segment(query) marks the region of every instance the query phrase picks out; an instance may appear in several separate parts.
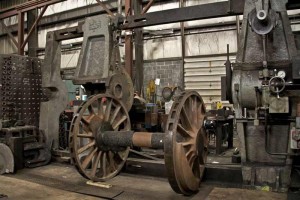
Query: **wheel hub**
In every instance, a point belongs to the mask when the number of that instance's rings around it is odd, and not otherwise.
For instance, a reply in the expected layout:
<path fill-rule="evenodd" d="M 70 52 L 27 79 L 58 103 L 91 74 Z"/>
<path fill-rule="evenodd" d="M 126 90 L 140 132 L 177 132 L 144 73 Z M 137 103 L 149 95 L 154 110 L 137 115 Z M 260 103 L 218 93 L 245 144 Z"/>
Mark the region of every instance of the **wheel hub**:
<path fill-rule="evenodd" d="M 113 131 L 112 125 L 108 122 L 103 122 L 98 129 L 97 133 L 96 131 L 96 137 L 95 135 L 96 140 L 96 144 L 98 148 L 102 151 L 108 151 L 112 149 L 106 144 L 104 144 L 101 138 L 102 138 L 102 133 L 103 135 L 105 131 Z"/>

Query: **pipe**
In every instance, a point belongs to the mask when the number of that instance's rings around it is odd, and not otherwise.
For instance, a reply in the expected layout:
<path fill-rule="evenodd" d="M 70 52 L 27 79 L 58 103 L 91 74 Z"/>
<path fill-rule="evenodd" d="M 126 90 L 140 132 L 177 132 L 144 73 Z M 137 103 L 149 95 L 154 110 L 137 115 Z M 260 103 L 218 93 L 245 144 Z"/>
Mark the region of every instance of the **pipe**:
<path fill-rule="evenodd" d="M 240 41 L 239 43 L 240 28 L 240 19 L 238 14 L 236 17 L 236 26 L 237 40 L 237 49 L 239 49 L 239 45 Z"/>
<path fill-rule="evenodd" d="M 118 0 L 118 14 L 122 14 L 122 0 Z"/>

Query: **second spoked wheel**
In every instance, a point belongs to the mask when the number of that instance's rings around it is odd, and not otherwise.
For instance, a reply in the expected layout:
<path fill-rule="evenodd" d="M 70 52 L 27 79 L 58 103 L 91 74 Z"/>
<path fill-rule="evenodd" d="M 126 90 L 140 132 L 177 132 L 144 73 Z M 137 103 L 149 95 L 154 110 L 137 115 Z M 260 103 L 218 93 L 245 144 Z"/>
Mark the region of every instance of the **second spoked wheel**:
<path fill-rule="evenodd" d="M 204 172 L 204 166 L 206 161 L 208 141 L 206 134 L 203 128 L 203 123 L 205 116 L 205 107 L 202 99 L 197 92 L 183 92 L 175 101 L 169 114 L 165 133 L 152 133 L 134 132 L 130 130 L 130 120 L 125 105 L 114 97 L 107 94 L 96 95 L 89 98 L 88 101 L 82 104 L 75 115 L 71 125 L 70 148 L 73 161 L 79 172 L 86 178 L 96 181 L 104 181 L 113 177 L 121 170 L 128 156 L 129 148 L 133 146 L 142 147 L 151 147 L 164 148 L 165 156 L 165 164 L 169 182 L 174 191 L 181 194 L 190 195 L 197 192 Z"/>
<path fill-rule="evenodd" d="M 197 92 L 189 91 L 191 92 L 183 92 L 174 102 L 169 114 L 166 128 L 166 132 L 164 144 L 165 158 L 165 163 L 167 171 L 169 183 L 174 191 L 181 194 L 190 195 L 198 191 L 202 177 L 203 177 L 208 150 L 208 141 L 206 133 L 203 127 L 203 124 L 205 116 L 205 106 L 203 100 Z"/>

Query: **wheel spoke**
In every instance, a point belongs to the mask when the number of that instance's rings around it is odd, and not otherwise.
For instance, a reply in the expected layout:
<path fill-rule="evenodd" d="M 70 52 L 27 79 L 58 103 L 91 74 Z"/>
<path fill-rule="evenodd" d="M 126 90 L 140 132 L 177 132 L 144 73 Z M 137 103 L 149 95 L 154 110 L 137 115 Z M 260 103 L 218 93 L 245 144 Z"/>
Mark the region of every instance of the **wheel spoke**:
<path fill-rule="evenodd" d="M 200 127 L 200 123 L 198 122 L 197 115 L 198 115 L 197 112 L 197 99 L 193 98 L 191 98 L 192 100 L 192 104 L 191 108 L 192 110 L 192 114 L 193 126 L 195 126 L 198 130 Z"/>
<path fill-rule="evenodd" d="M 184 136 L 192 137 L 193 138 L 194 137 L 193 134 L 190 134 L 194 132 L 190 132 L 185 129 L 182 125 L 183 124 L 178 124 L 178 125 L 177 129 L 179 133 L 180 133 Z"/>
<path fill-rule="evenodd" d="M 182 116 L 181 120 L 182 120 L 183 125 L 186 125 L 186 128 L 189 130 L 193 130 L 193 127 L 189 118 L 189 116 L 184 106 L 182 108 L 181 116 Z"/>
<path fill-rule="evenodd" d="M 93 163 L 91 174 L 92 177 L 94 177 L 96 173 L 99 163 L 102 152 L 103 151 L 99 151 L 95 161 Z"/>
<path fill-rule="evenodd" d="M 88 106 L 88 110 L 90 114 L 91 115 L 95 115 L 94 109 L 93 109 L 92 105 L 90 105 Z"/>
<path fill-rule="evenodd" d="M 104 120 L 107 121 L 109 120 L 111 109 L 112 105 L 112 101 L 111 99 L 108 103 L 108 105 L 106 107 Z"/>
<path fill-rule="evenodd" d="M 88 116 L 83 116 L 81 119 L 81 120 L 85 125 L 89 126 L 91 120 L 94 116 L 95 115 L 90 115 Z"/>
<path fill-rule="evenodd" d="M 102 98 L 100 99 L 98 99 L 98 114 L 101 118 L 101 115 L 103 118 L 104 113 L 103 109 L 104 105 L 104 101 L 103 100 L 105 99 Z"/>
<path fill-rule="evenodd" d="M 193 97 L 192 96 L 188 98 L 188 100 L 189 104 L 188 102 L 189 106 L 188 105 L 189 111 L 190 109 L 193 113 Z"/>
<path fill-rule="evenodd" d="M 181 144 L 185 147 L 195 145 L 190 141 L 186 142 L 184 142 Z"/>
<path fill-rule="evenodd" d="M 117 152 L 116 156 L 121 160 L 119 161 L 125 161 L 124 155 L 122 155 L 122 152 Z"/>
<path fill-rule="evenodd" d="M 82 138 L 94 138 L 94 136 L 92 132 L 88 132 L 87 134 L 77 134 L 77 137 Z"/>
<path fill-rule="evenodd" d="M 102 160 L 102 164 L 103 176 L 104 178 L 107 174 L 106 163 L 107 162 L 106 159 L 106 152 L 104 152 L 103 155 Z"/>
<path fill-rule="evenodd" d="M 113 123 L 112 127 L 115 131 L 127 118 L 128 117 L 124 115 L 123 117 L 114 124 Z"/>
<path fill-rule="evenodd" d="M 120 111 L 121 107 L 119 104 L 115 109 L 111 118 L 110 122 L 112 125 L 117 116 Z"/>
<path fill-rule="evenodd" d="M 193 150 L 191 149 L 189 149 L 187 153 L 186 151 L 186 157 L 188 158 L 194 155 L 195 154 Z"/>
<path fill-rule="evenodd" d="M 87 150 L 88 149 L 94 146 L 95 144 L 95 140 L 93 140 L 93 141 L 87 144 L 79 149 L 78 149 L 77 153 L 80 154 Z"/>
<path fill-rule="evenodd" d="M 84 160 L 82 164 L 82 168 L 85 169 L 86 169 L 88 165 L 92 160 L 95 154 L 98 150 L 97 146 L 91 153 L 90 151 L 90 153 Z"/>
<path fill-rule="evenodd" d="M 111 168 L 113 172 L 114 171 L 116 170 L 116 169 L 114 157 L 114 153 L 110 151 L 108 154 L 108 158 L 110 170 Z"/>
<path fill-rule="evenodd" d="M 85 123 L 81 123 L 83 131 L 87 133 L 89 133 L 91 131 L 89 127 L 90 126 Z"/>
<path fill-rule="evenodd" d="M 196 161 L 194 160 L 198 157 L 194 154 L 190 157 L 192 158 L 188 158 L 189 165 L 192 166 L 194 165 L 192 164 Z"/>

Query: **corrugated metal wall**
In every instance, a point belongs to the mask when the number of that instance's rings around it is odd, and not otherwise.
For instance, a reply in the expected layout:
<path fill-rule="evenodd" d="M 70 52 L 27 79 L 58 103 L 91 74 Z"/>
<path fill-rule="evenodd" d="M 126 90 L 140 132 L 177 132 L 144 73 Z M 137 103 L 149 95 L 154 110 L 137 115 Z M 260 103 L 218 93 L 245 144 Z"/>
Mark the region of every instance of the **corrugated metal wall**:
<path fill-rule="evenodd" d="M 227 58 L 226 56 L 227 50 L 227 43 L 231 47 L 229 48 L 231 55 L 237 53 L 237 34 L 236 30 L 230 30 L 226 31 L 211 32 L 186 36 L 186 57 L 184 67 L 184 72 L 185 89 L 194 90 L 198 91 L 201 96 L 206 104 L 209 110 L 212 102 L 221 101 L 221 76 L 225 76 L 225 68 L 224 64 Z M 233 63 L 235 60 L 235 56 L 230 56 L 230 59 Z M 223 102 L 226 104 L 229 102 Z"/>
<path fill-rule="evenodd" d="M 227 59 L 227 56 L 206 56 L 208 57 L 196 58 L 186 58 L 185 60 L 184 75 L 185 89 L 190 90 L 196 90 L 202 97 L 207 106 L 209 110 L 212 102 L 221 101 L 221 76 L 225 76 L 225 68 L 224 64 Z M 233 62 L 235 61 L 235 56 L 230 55 L 230 61 Z M 228 101 L 223 103 L 228 104 Z"/>

